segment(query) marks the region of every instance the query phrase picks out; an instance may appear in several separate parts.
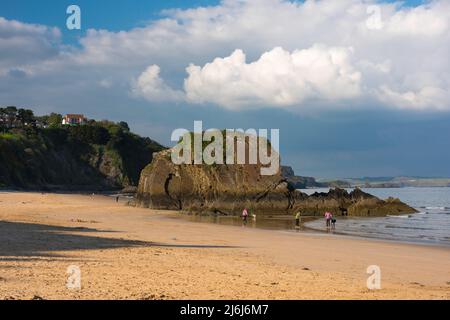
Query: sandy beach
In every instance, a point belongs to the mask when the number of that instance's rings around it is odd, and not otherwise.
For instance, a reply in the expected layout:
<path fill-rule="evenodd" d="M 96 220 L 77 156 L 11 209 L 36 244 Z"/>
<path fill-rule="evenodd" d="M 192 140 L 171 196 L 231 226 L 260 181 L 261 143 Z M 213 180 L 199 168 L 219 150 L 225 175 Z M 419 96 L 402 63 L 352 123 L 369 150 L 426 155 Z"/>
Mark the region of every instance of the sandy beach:
<path fill-rule="evenodd" d="M 450 248 L 444 247 L 406 244 L 328 235 L 265 230 L 191 222 L 173 217 L 175 212 L 159 211 L 126 206 L 124 200 L 117 203 L 112 197 L 63 194 L 0 192 L 0 299 L 450 299 Z M 370 264 L 381 267 L 381 290 L 369 290 L 365 283 L 369 276 L 365 271 Z M 67 289 L 68 266 L 78 266 L 81 271 L 81 289 Z"/>

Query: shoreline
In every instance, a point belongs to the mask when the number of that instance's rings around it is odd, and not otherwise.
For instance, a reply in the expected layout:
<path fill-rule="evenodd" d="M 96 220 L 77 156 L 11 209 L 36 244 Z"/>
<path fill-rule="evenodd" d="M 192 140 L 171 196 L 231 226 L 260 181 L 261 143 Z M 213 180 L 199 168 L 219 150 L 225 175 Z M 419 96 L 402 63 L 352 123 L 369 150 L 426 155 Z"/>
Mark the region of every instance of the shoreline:
<path fill-rule="evenodd" d="M 329 234 L 330 236 L 343 237 L 356 240 L 360 239 L 362 240 L 367 239 L 367 240 L 391 243 L 395 244 L 396 243 L 400 244 L 413 245 L 425 246 L 445 248 L 450 250 L 450 244 L 448 245 L 442 243 L 438 243 L 421 241 L 409 241 L 405 240 L 389 239 L 378 237 L 372 236 L 374 237 L 362 235 L 353 235 L 348 233 L 342 232 L 337 232 L 329 233 L 323 230 L 317 229 L 310 227 L 304 227 L 306 228 L 322 234 Z M 366 217 L 360 219 L 370 219 L 372 218 Z"/>
<path fill-rule="evenodd" d="M 282 231 L 294 233 L 305 233 L 310 230 L 310 234 L 318 234 L 330 236 L 341 237 L 357 240 L 368 240 L 392 243 L 416 245 L 447 248 L 450 248 L 450 245 L 428 241 L 413 240 L 409 241 L 408 240 L 390 239 L 374 236 L 360 235 L 356 235 L 335 230 L 331 232 L 303 225 L 305 222 L 301 221 L 301 225 L 302 227 L 300 231 L 293 229 L 274 228 L 254 226 L 247 226 L 248 228 L 272 231 Z M 129 193 L 122 193 L 121 190 L 112 190 L 94 191 L 78 190 L 74 191 L 68 190 L 46 191 L 30 190 L 4 190 L 0 189 L 0 195 L 3 193 L 13 193 L 36 194 L 36 193 L 47 194 L 65 195 L 98 196 L 110 197 L 119 195 L 121 200 L 127 202 L 131 199 L 135 200 L 135 197 L 130 198 Z M 202 223 L 225 226 L 238 227 L 240 226 L 204 221 L 194 221 L 189 218 L 192 217 L 205 217 L 212 218 L 217 216 L 211 215 L 204 215 L 190 214 L 179 211 L 163 210 L 156 210 L 160 212 L 168 212 L 167 216 L 172 218 L 179 219 L 195 223 Z M 301 218 L 309 220 L 306 223 L 317 220 L 323 219 L 323 217 L 317 216 L 304 216 Z M 347 219 L 368 219 L 379 218 L 381 217 L 350 217 Z M 262 217 L 268 217 L 278 219 L 277 215 L 265 215 Z M 239 216 L 228 216 L 226 217 L 237 219 Z M 427 207 L 417 207 L 416 210 L 424 209 Z M 420 187 L 402 187 L 405 188 L 422 188 Z M 283 218 L 287 218 L 289 216 L 282 216 Z M 136 208 L 142 209 L 143 208 L 137 207 Z M 129 207 L 135 207 L 132 205 Z"/>
<path fill-rule="evenodd" d="M 124 206 L 125 201 L 118 203 L 110 197 L 101 195 L 85 196 L 77 194 L 0 193 L 0 299 L 31 299 L 36 296 L 46 299 L 320 299 L 450 299 L 450 251 L 445 247 L 389 242 L 370 239 L 352 239 L 347 236 L 266 230 L 253 228 L 227 228 L 228 226 L 206 223 L 196 223 L 168 217 L 180 213 Z M 380 265 L 382 272 L 382 290 L 370 290 L 366 288 L 367 266 Z M 82 274 L 82 289 L 77 291 L 66 289 L 67 269 L 72 264 L 80 266 Z"/>
<path fill-rule="evenodd" d="M 276 232 L 284 232 L 300 234 L 316 234 L 326 236 L 341 238 L 345 238 L 357 240 L 368 240 L 392 243 L 416 245 L 447 248 L 450 248 L 450 244 L 439 243 L 428 241 L 422 241 L 391 239 L 374 236 L 360 235 L 355 235 L 341 231 L 328 231 L 304 225 L 305 222 L 301 222 L 301 229 L 299 230 L 283 228 L 254 226 L 247 225 L 246 228 L 271 231 Z M 199 221 L 191 218 L 216 218 L 212 215 L 202 215 L 188 214 L 176 211 L 177 213 L 168 214 L 168 217 L 175 219 L 179 219 L 195 223 L 209 224 L 230 227 L 240 228 L 241 226 L 231 224 L 206 221 Z M 324 217 L 314 216 L 303 216 L 302 218 L 308 218 L 307 224 L 308 223 L 314 220 L 320 220 Z M 379 218 L 381 217 L 353 217 L 361 220 Z M 228 218 L 238 220 L 239 216 L 228 216 Z M 158 210 L 162 212 L 172 212 L 169 210 Z M 277 216 L 273 216 L 274 220 L 276 220 Z M 352 217 L 347 218 L 352 220 Z"/>

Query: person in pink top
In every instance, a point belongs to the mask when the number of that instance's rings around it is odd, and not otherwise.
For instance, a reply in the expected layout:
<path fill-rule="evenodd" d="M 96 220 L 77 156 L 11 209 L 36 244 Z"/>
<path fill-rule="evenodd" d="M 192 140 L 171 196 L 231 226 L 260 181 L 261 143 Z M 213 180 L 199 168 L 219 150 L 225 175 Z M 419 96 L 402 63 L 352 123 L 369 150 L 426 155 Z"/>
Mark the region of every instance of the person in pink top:
<path fill-rule="evenodd" d="M 246 209 L 245 207 L 242 213 L 242 218 L 244 225 L 247 223 L 248 213 L 247 207 Z"/>
<path fill-rule="evenodd" d="M 331 221 L 333 216 L 331 212 L 327 211 L 327 213 L 326 211 L 324 215 L 326 222 L 326 226 L 329 227 L 331 226 Z"/>

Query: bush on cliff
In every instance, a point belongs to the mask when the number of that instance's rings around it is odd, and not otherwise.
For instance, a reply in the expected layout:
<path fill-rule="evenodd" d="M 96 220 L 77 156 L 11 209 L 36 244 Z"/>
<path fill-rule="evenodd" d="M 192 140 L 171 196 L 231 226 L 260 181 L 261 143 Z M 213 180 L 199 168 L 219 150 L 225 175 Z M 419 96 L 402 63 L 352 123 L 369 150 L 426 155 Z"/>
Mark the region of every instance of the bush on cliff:
<path fill-rule="evenodd" d="M 144 138 L 130 132 L 127 124 L 123 122 L 118 124 L 107 121 L 98 122 L 91 120 L 86 125 L 78 126 L 63 126 L 55 124 L 44 127 L 26 126 L 18 128 L 3 128 L 4 133 L 0 134 L 0 187 L 39 188 L 54 187 L 80 189 L 84 188 L 97 189 L 119 188 L 138 184 L 140 172 L 152 159 L 152 153 L 164 149 L 161 145 L 148 138 Z M 51 114 L 50 119 L 60 118 Z M 49 118 L 39 117 L 44 120 Z"/>

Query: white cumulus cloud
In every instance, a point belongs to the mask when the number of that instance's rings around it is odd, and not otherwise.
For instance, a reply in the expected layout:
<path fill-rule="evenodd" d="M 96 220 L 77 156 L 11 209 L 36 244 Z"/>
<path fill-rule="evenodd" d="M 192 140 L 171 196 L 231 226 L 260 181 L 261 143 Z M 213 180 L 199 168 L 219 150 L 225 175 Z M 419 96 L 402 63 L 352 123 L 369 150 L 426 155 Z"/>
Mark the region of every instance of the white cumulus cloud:
<path fill-rule="evenodd" d="M 214 6 L 164 11 L 162 18 L 153 20 L 142 27 L 114 32 L 106 30 L 89 30 L 80 40 L 79 46 L 62 45 L 60 31 L 56 28 L 0 18 L 0 100 L 10 103 L 57 105 L 67 103 L 67 95 L 95 99 L 109 92 L 113 95 L 121 94 L 129 98 L 130 90 L 133 97 L 160 102 L 184 102 L 193 108 L 198 104 L 212 103 L 230 109 L 269 107 L 281 107 L 296 111 L 323 106 L 337 109 L 349 107 L 363 108 L 369 105 L 373 107 L 429 111 L 450 111 L 450 0 L 432 0 L 415 7 L 403 6 L 397 3 L 368 0 L 315 1 L 260 0 L 225 0 Z M 159 75 L 162 69 L 165 80 Z"/>
<path fill-rule="evenodd" d="M 186 69 L 189 75 L 184 84 L 188 101 L 195 103 L 213 102 L 226 108 L 234 109 L 247 106 L 275 106 L 288 107 L 301 104 L 308 100 L 337 100 L 355 97 L 360 94 L 360 85 L 361 75 L 351 64 L 352 48 L 330 47 L 315 44 L 311 48 L 290 52 L 278 47 L 262 54 L 258 60 L 250 63 L 246 63 L 246 56 L 242 50 L 236 50 L 229 56 L 225 58 L 218 58 L 202 67 L 191 65 Z"/>
<path fill-rule="evenodd" d="M 159 66 L 155 65 L 151 65 L 142 73 L 134 83 L 132 90 L 133 94 L 144 98 L 150 101 L 179 101 L 184 100 L 184 93 L 173 89 L 165 83 L 163 79 L 159 78 L 160 70 Z"/>

